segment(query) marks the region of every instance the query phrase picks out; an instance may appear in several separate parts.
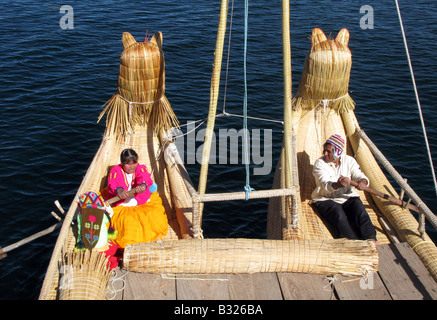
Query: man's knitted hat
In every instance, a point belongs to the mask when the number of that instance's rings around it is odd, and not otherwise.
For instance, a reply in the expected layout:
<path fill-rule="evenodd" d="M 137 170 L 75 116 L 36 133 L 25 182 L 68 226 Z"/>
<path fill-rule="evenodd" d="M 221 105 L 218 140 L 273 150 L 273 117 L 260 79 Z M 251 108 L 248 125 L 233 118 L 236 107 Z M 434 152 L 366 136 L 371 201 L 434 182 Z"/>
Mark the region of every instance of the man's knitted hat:
<path fill-rule="evenodd" d="M 335 134 L 331 136 L 326 142 L 334 146 L 335 150 L 334 155 L 337 158 L 342 154 L 345 147 L 345 141 L 339 134 Z"/>

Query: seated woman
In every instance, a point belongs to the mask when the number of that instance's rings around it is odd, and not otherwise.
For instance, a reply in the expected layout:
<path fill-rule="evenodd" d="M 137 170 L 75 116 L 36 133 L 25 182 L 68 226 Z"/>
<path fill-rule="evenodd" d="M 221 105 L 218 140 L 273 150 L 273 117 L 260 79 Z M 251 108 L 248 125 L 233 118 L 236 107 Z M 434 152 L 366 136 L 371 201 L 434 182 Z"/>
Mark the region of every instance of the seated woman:
<path fill-rule="evenodd" d="M 126 149 L 122 151 L 119 164 L 111 168 L 108 178 L 107 198 L 119 196 L 121 200 L 113 204 L 113 211 L 112 224 L 117 232 L 116 238 L 111 241 L 123 248 L 128 244 L 152 241 L 156 241 L 166 234 L 168 230 L 168 220 L 161 199 L 156 191 L 156 184 L 152 181 L 151 176 L 145 165 L 138 163 L 138 155 L 133 149 Z M 135 196 L 128 196 L 128 190 L 135 189 Z"/>

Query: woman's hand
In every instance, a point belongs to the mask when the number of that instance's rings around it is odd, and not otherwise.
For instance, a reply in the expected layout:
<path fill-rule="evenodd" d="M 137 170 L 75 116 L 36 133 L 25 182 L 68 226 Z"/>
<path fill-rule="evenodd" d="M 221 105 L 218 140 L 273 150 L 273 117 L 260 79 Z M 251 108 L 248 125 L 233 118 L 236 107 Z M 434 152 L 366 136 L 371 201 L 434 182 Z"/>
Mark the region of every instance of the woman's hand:
<path fill-rule="evenodd" d="M 129 195 L 128 196 L 128 191 L 120 187 L 116 189 L 117 195 L 118 195 L 120 199 L 127 199 Z"/>
<path fill-rule="evenodd" d="M 145 184 L 141 184 L 135 188 L 135 192 L 137 193 L 141 193 L 145 191 L 147 186 Z"/>

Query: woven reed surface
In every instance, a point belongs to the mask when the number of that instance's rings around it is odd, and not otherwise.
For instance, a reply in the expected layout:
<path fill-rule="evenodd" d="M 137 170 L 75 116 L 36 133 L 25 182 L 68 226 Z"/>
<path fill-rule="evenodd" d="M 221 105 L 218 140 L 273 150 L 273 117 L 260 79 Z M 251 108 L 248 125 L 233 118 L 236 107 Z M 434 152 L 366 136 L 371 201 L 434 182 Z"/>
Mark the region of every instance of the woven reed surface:
<path fill-rule="evenodd" d="M 105 256 L 96 251 L 83 250 L 75 253 L 71 252 L 65 254 L 61 267 L 61 272 L 59 296 L 59 300 L 104 300 L 106 293 L 108 283 L 111 276 L 110 271 L 107 265 L 108 261 Z"/>
<path fill-rule="evenodd" d="M 107 179 L 107 175 L 111 167 L 119 163 L 119 157 L 122 150 L 126 148 L 131 148 L 137 151 L 140 163 L 144 163 L 152 174 L 152 179 L 158 184 L 158 191 L 166 211 L 169 223 L 169 229 L 167 235 L 162 239 L 177 239 L 182 237 L 178 221 L 184 222 L 188 222 L 192 221 L 192 207 L 182 207 L 177 210 L 179 215 L 184 215 L 178 219 L 175 212 L 175 206 L 172 199 L 179 198 L 178 206 L 182 204 L 188 206 L 191 202 L 191 197 L 186 189 L 178 170 L 172 171 L 172 180 L 177 182 L 171 186 L 165 163 L 164 156 L 159 156 L 160 146 L 158 139 L 152 130 L 145 126 L 135 126 L 135 134 L 120 137 L 104 138 L 89 168 L 67 213 L 56 244 L 40 295 L 40 299 L 55 299 L 59 278 L 58 263 L 63 253 L 71 252 L 75 245 L 75 239 L 73 231 L 70 225 L 77 209 L 76 199 L 81 194 L 88 191 L 98 192 L 106 187 Z"/>
<path fill-rule="evenodd" d="M 262 240 L 258 239 L 194 239 L 190 240 L 172 240 L 159 243 L 154 242 L 129 245 L 125 249 L 123 260 L 125 270 L 148 273 L 185 273 L 189 274 L 234 273 L 281 272 L 298 272 L 327 275 L 341 274 L 348 275 L 361 275 L 367 271 L 377 271 L 378 261 L 378 255 L 374 244 L 370 241 L 331 240 L 307 241 Z"/>

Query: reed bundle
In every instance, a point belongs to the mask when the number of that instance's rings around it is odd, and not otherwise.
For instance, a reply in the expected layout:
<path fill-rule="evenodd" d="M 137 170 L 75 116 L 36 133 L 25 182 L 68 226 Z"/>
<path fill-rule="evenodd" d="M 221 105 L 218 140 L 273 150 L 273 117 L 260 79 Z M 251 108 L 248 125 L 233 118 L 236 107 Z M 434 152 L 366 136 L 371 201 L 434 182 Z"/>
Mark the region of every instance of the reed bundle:
<path fill-rule="evenodd" d="M 107 264 L 108 262 L 107 258 L 102 254 L 96 251 L 82 250 L 75 252 L 70 252 L 66 253 L 60 267 L 59 298 L 61 300 L 101 300 L 105 299 L 106 290 L 110 279 L 110 271 Z"/>
<path fill-rule="evenodd" d="M 103 110 L 99 116 L 98 123 L 104 115 L 107 114 L 105 136 L 132 134 L 135 125 L 140 125 L 149 124 L 158 134 L 162 130 L 166 131 L 175 126 L 178 126 L 178 121 L 176 116 L 173 111 L 169 102 L 165 96 L 165 66 L 164 55 L 162 49 L 162 35 L 159 31 L 149 40 L 147 39 L 143 42 L 137 42 L 130 33 L 125 32 L 122 39 L 124 47 L 121 59 L 118 81 L 118 93 L 112 96 L 111 99 L 104 104 Z"/>
<path fill-rule="evenodd" d="M 193 240 L 182 240 L 135 244 L 126 246 L 124 256 L 124 268 L 130 271 L 149 273 L 201 273 L 205 274 L 220 273 L 247 273 L 270 272 L 297 272 L 330 275 L 340 274 L 347 275 L 360 275 L 364 272 L 376 271 L 378 267 L 378 255 L 374 244 L 370 241 L 353 241 L 341 239 L 336 240 L 304 241 L 265 240 L 257 239 L 197 239 Z"/>

